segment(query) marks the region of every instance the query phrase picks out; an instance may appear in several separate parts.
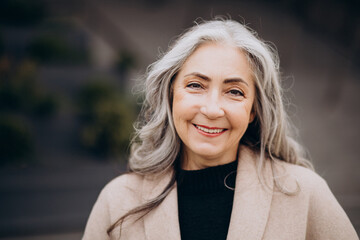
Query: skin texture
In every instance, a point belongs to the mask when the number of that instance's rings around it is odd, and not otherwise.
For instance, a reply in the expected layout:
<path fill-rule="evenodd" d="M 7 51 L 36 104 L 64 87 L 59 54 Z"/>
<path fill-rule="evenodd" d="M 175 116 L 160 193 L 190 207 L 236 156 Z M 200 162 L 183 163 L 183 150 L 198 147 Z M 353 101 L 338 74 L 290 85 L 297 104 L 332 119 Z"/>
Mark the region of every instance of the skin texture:
<path fill-rule="evenodd" d="M 231 45 L 223 43 L 205 43 L 198 48 L 186 61 L 174 80 L 172 87 L 173 93 L 172 114 L 176 130 L 183 144 L 182 159 L 182 168 L 188 170 L 196 170 L 204 168 L 228 163 L 235 160 L 240 139 L 244 135 L 249 123 L 254 119 L 254 113 L 252 109 L 255 96 L 255 88 L 251 69 L 245 54 L 239 49 Z M 205 127 L 208 129 L 199 129 L 195 125 Z"/>

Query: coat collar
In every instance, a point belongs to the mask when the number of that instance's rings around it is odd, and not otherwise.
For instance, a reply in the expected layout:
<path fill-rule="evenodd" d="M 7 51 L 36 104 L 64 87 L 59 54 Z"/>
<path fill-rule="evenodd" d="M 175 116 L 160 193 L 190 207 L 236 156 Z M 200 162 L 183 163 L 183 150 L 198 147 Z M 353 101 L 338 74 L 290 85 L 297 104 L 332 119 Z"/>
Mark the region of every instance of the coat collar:
<path fill-rule="evenodd" d="M 244 239 L 261 240 L 264 233 L 270 210 L 273 189 L 272 172 L 270 163 L 266 162 L 263 173 L 265 183 L 267 187 L 262 184 L 257 174 L 256 165 L 258 154 L 254 153 L 250 148 L 244 146 L 240 146 L 239 151 L 239 160 L 237 172 L 236 183 L 232 213 L 228 233 L 227 240 Z M 144 217 L 144 224 L 146 240 L 159 240 L 164 239 L 180 240 L 180 230 L 178 216 L 177 190 L 175 186 L 161 204 Z M 143 196 L 145 200 L 151 199 L 158 196 L 162 191 L 170 180 L 171 176 L 171 171 L 159 177 L 146 177 L 143 184 Z"/>
<path fill-rule="evenodd" d="M 239 157 L 239 161 L 236 181 L 236 185 L 232 213 L 227 240 L 244 239 L 261 240 L 263 236 L 268 219 L 271 205 L 273 188 L 272 173 L 270 162 L 266 162 L 262 173 L 266 186 L 260 182 L 255 164 L 259 156 L 247 147 L 241 146 Z"/>

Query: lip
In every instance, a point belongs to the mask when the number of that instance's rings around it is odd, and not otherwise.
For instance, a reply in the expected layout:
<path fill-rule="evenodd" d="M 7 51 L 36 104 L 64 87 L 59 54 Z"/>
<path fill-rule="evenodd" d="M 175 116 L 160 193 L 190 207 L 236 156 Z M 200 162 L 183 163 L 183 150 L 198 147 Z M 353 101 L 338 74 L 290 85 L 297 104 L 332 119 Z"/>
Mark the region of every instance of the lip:
<path fill-rule="evenodd" d="M 209 129 L 225 129 L 225 128 L 211 127 L 203 125 L 195 124 L 194 125 Z"/>
<path fill-rule="evenodd" d="M 225 128 L 211 127 L 203 125 L 193 124 L 194 128 L 201 134 L 208 137 L 216 137 L 221 135 L 227 131 L 227 129 Z M 221 132 L 217 133 L 208 133 L 204 131 L 203 131 L 196 127 L 197 126 L 198 126 L 209 129 L 225 129 Z"/>

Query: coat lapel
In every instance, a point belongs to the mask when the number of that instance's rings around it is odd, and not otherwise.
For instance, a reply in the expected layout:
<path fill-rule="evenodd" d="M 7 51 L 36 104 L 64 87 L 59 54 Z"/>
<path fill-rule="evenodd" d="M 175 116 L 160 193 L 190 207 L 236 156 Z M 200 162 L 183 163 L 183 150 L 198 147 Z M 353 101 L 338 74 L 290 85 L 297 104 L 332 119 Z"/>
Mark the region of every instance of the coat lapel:
<path fill-rule="evenodd" d="M 175 186 L 161 204 L 144 217 L 144 224 L 146 239 L 149 240 L 180 240 L 180 230 L 178 216 L 178 205 L 176 183 Z M 145 178 L 143 186 L 144 200 L 149 200 L 154 198 L 158 196 L 163 190 L 166 186 L 170 180 L 171 176 L 171 172 L 159 177 Z"/>
<path fill-rule="evenodd" d="M 258 177 L 255 164 L 258 155 L 248 148 L 243 146 L 240 146 L 238 169 L 236 180 L 236 186 L 232 211 L 227 240 L 244 239 L 261 240 L 264 233 L 269 215 L 271 205 L 273 184 L 271 166 L 267 161 L 263 174 L 267 187 L 263 186 Z"/>
<path fill-rule="evenodd" d="M 232 214 L 229 227 L 227 240 L 233 240 L 242 239 L 261 240 L 265 230 L 269 215 L 272 198 L 272 189 L 273 187 L 271 166 L 268 161 L 263 172 L 265 182 L 268 184 L 268 188 L 264 187 L 260 182 L 257 173 L 255 163 L 258 155 L 247 147 L 241 146 L 239 151 L 239 159 Z M 177 190 L 175 186 L 161 204 L 144 217 L 144 224 L 146 240 L 180 240 L 180 230 L 178 216 Z M 170 180 L 171 172 L 159 177 L 146 177 L 143 184 L 143 196 L 145 201 L 152 199 L 160 194 Z"/>

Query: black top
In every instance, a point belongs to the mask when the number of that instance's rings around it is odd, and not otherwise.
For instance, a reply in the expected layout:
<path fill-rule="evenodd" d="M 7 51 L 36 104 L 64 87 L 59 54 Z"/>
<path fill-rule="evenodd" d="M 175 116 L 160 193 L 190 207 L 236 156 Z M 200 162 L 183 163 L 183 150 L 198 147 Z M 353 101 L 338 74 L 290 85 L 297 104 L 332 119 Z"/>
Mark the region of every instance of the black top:
<path fill-rule="evenodd" d="M 203 240 L 215 239 L 217 240 L 226 239 L 231 215 L 233 201 L 234 191 L 226 187 L 223 180 L 226 178 L 227 187 L 234 188 L 236 175 L 237 161 L 227 164 L 199 170 L 189 171 L 177 169 L 178 199 L 179 221 L 182 240 Z"/>

